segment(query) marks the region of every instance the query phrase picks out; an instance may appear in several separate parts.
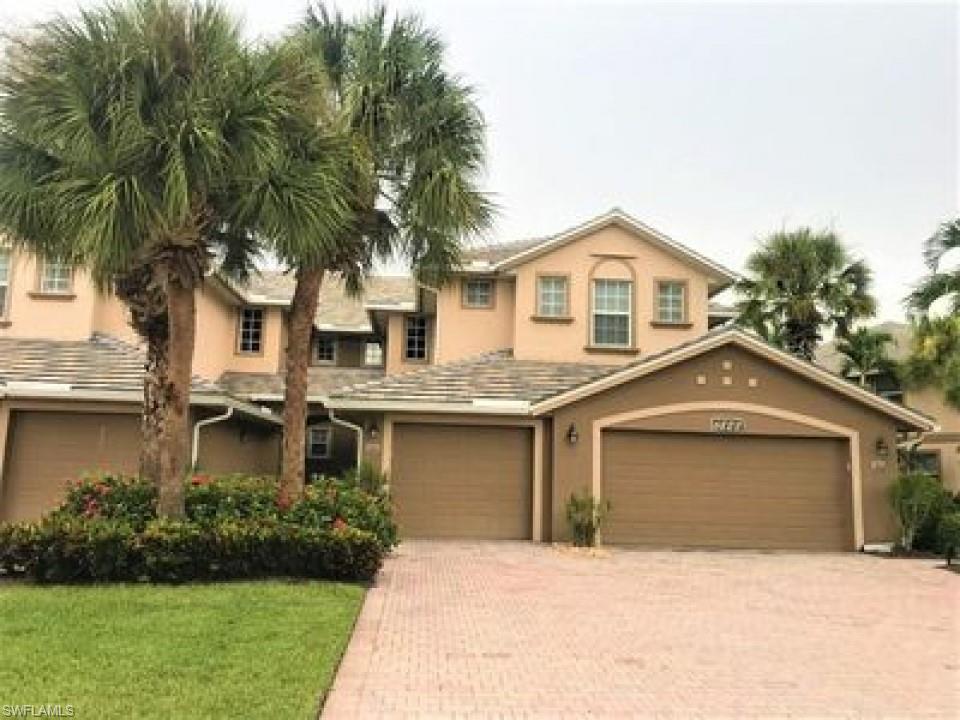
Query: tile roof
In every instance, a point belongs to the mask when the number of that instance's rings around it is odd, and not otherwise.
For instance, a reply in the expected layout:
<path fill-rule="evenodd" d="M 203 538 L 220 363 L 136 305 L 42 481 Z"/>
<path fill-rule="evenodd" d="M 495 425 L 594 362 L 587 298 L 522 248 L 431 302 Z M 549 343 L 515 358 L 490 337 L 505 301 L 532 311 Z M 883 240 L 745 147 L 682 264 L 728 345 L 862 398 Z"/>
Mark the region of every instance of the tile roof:
<path fill-rule="evenodd" d="M 466 249 L 463 254 L 464 263 L 468 266 L 472 262 L 486 262 L 492 264 L 501 262 L 550 240 L 553 236 L 544 236 L 503 243 L 490 243 Z"/>
<path fill-rule="evenodd" d="M 616 366 L 581 363 L 559 363 L 519 360 L 514 359 L 510 351 L 506 350 L 470 358 L 465 360 L 386 377 L 333 391 L 329 396 L 359 400 L 391 400 L 448 403 L 468 403 L 478 399 L 538 402 L 571 388 L 620 370 L 624 366 Z"/>
<path fill-rule="evenodd" d="M 321 367 L 308 369 L 308 397 L 326 396 L 332 391 L 338 388 L 368 382 L 383 376 L 383 370 L 378 368 L 354 368 Z M 218 383 L 232 394 L 249 399 L 262 399 L 266 397 L 281 397 L 284 391 L 284 382 L 283 375 L 278 373 L 256 373 L 227 371 L 218 379 Z"/>
<path fill-rule="evenodd" d="M 887 346 L 888 356 L 896 362 L 903 362 L 909 355 L 911 350 L 912 330 L 910 325 L 902 322 L 888 321 L 871 327 L 870 329 L 889 333 L 893 338 L 893 342 Z M 837 351 L 835 339 L 820 345 L 815 352 L 815 362 L 822 367 L 836 374 L 841 374 L 845 358 Z"/>
<path fill-rule="evenodd" d="M 0 338 L 0 385 L 28 383 L 35 384 L 67 385 L 73 389 L 118 391 L 143 389 L 144 356 L 140 349 L 109 336 L 94 334 L 90 339 L 76 341 Z M 221 391 L 217 386 L 199 378 L 194 378 L 192 391 L 216 393 Z"/>
<path fill-rule="evenodd" d="M 416 285 L 410 276 L 373 276 L 369 278 L 361 295 L 354 298 L 347 293 L 342 280 L 336 276 L 328 276 L 321 286 L 315 324 L 320 329 L 371 332 L 372 328 L 366 306 L 370 305 L 403 307 L 414 303 L 416 298 Z M 254 304 L 258 302 L 287 304 L 292 300 L 295 284 L 295 277 L 287 272 L 264 270 L 250 278 L 246 285 L 236 287 L 247 301 Z"/>

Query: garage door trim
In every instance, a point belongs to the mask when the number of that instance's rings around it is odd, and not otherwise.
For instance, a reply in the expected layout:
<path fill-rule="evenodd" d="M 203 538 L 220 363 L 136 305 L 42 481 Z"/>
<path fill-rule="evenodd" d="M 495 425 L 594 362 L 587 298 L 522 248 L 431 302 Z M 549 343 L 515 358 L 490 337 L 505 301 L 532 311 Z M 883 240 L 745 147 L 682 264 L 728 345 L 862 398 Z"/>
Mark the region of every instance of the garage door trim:
<path fill-rule="evenodd" d="M 592 428 L 592 491 L 595 498 L 602 498 L 603 460 L 603 430 L 624 422 L 658 416 L 699 411 L 746 412 L 772 417 L 831 432 L 849 440 L 852 493 L 852 504 L 854 543 L 857 549 L 862 548 L 864 540 L 862 505 L 862 482 L 860 460 L 860 440 L 858 431 L 814 417 L 773 407 L 751 403 L 728 401 L 702 401 L 664 405 L 614 414 L 594 420 Z"/>

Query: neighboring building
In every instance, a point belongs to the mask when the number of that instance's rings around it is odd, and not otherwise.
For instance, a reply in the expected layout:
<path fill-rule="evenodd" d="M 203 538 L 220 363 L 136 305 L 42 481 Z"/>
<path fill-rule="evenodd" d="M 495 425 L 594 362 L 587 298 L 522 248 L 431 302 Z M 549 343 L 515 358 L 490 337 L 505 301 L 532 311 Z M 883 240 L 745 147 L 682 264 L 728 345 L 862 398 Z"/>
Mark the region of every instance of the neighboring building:
<path fill-rule="evenodd" d="M 737 274 L 616 209 L 573 229 L 536 240 L 470 250 L 462 271 L 440 289 L 417 285 L 407 278 L 374 278 L 361 298 L 349 298 L 335 279 L 324 283 L 316 320 L 309 393 L 308 471 L 334 472 L 367 457 L 387 471 L 401 529 L 406 536 L 559 539 L 567 537 L 564 507 L 571 492 L 588 491 L 612 503 L 604 538 L 615 543 L 850 550 L 895 536 L 885 490 L 894 475 L 897 434 L 932 430 L 930 419 L 782 352 L 728 324 L 734 312 L 719 301 Z M 290 276 L 266 272 L 242 289 L 211 277 L 198 302 L 197 376 L 224 394 L 248 405 L 281 406 L 286 311 L 294 290 Z M 83 298 L 93 291 L 75 283 L 76 341 L 96 333 L 129 336 L 116 300 Z M 7 327 L 0 337 L 31 334 L 30 311 L 16 305 L 48 300 L 17 289 L 17 278 L 31 272 L 13 269 Z"/>
<path fill-rule="evenodd" d="M 960 492 L 960 410 L 947 404 L 942 390 L 933 387 L 919 388 L 904 387 L 894 373 L 883 373 L 867 377 L 867 385 L 882 396 L 916 409 L 933 418 L 939 427 L 935 430 L 923 434 L 918 446 L 912 438 L 905 443 L 912 448 L 916 444 L 915 459 L 924 469 L 940 478 L 945 486 L 953 492 Z M 887 322 L 877 325 L 874 329 L 889 333 L 894 340 L 888 347 L 890 359 L 898 363 L 905 361 L 911 352 L 912 332 L 910 325 L 896 322 Z M 836 349 L 835 342 L 823 343 L 817 352 L 816 361 L 829 370 L 838 374 L 842 373 L 844 358 Z M 853 382 L 860 382 L 860 375 L 852 375 L 848 378 Z"/>

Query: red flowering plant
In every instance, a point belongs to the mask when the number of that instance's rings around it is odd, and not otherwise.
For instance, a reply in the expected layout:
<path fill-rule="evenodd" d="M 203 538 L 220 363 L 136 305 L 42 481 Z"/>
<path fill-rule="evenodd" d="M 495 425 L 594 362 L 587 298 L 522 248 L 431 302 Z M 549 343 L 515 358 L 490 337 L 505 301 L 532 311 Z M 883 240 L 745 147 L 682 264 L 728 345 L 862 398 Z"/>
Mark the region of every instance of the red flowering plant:
<path fill-rule="evenodd" d="M 66 496 L 63 502 L 52 514 L 60 517 L 81 517 L 91 519 L 98 518 L 123 520 L 136 527 L 141 527 L 156 516 L 156 490 L 153 485 L 142 481 L 135 477 L 103 473 L 86 475 L 68 485 Z"/>

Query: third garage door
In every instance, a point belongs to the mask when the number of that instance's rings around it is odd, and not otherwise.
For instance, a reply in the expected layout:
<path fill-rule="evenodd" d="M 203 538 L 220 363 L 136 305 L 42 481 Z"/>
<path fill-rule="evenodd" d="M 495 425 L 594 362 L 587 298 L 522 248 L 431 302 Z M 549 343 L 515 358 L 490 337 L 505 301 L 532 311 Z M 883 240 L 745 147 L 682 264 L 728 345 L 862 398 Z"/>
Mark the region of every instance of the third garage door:
<path fill-rule="evenodd" d="M 481 426 L 446 426 L 427 424 L 398 424 L 394 426 L 390 486 L 402 537 L 449 537 L 503 539 L 528 539 L 531 533 L 531 432 L 528 428 Z"/>
<path fill-rule="evenodd" d="M 628 431 L 606 431 L 603 440 L 603 490 L 612 507 L 603 534 L 608 543 L 673 546 L 834 550 L 851 550 L 853 546 L 847 440 L 817 438 L 725 436 Z"/>

